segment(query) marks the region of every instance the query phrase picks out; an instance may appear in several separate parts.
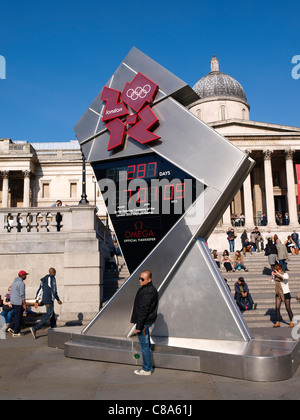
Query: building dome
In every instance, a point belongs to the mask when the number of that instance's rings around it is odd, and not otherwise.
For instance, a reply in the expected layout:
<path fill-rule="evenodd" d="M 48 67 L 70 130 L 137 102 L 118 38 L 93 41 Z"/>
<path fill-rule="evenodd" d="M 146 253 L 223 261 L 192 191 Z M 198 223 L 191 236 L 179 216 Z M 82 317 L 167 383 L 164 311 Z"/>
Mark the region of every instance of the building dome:
<path fill-rule="evenodd" d="M 219 71 L 219 61 L 214 55 L 211 61 L 211 71 L 208 75 L 201 78 L 193 87 L 194 91 L 199 95 L 200 99 L 205 99 L 220 98 L 238 100 L 248 106 L 246 95 L 244 90 L 240 83 L 232 77 Z"/>
<path fill-rule="evenodd" d="M 188 109 L 192 113 L 205 122 L 209 124 L 211 123 L 233 119 L 249 120 L 249 115 L 250 107 L 247 101 L 246 95 L 244 90 L 240 83 L 232 77 L 219 71 L 219 61 L 214 55 L 211 61 L 211 70 L 209 74 L 203 77 L 194 85 L 193 90 L 198 94 L 199 98 L 198 100 L 189 105 Z"/>

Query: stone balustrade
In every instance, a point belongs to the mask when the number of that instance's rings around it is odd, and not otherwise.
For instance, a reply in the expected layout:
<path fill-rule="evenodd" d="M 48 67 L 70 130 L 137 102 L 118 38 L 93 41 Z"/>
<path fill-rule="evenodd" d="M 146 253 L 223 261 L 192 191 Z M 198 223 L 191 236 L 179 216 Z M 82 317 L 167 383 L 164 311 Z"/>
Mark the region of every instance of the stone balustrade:
<path fill-rule="evenodd" d="M 111 233 L 96 215 L 96 207 L 89 205 L 78 205 L 69 207 L 21 208 L 6 208 L 0 209 L 0 261 L 1 265 L 0 294 L 5 294 L 8 287 L 21 269 L 26 271 L 30 274 L 26 280 L 26 299 L 33 299 L 40 284 L 40 279 L 48 273 L 49 267 L 55 267 L 57 271 L 57 280 L 59 295 L 64 305 L 56 307 L 55 311 L 58 317 L 58 325 L 63 325 L 67 322 L 76 322 L 83 317 L 83 322 L 89 322 L 98 312 L 101 306 L 103 291 L 103 276 L 106 260 L 109 259 L 113 244 Z"/>
<path fill-rule="evenodd" d="M 72 219 L 73 207 L 51 207 L 47 208 L 14 208 L 0 209 L 0 233 L 12 233 L 57 232 L 63 231 L 64 232 L 69 232 L 72 227 Z"/>

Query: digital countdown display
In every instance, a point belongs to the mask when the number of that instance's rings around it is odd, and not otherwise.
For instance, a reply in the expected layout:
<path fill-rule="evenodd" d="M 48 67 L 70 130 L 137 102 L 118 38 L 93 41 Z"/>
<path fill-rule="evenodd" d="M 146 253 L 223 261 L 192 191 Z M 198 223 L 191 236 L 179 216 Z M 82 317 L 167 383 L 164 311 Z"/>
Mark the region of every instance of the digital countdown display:
<path fill-rule="evenodd" d="M 128 159 L 123 159 L 92 164 L 97 180 L 108 181 L 99 183 L 120 247 L 126 261 L 129 271 L 133 272 L 180 218 L 195 200 L 200 191 L 204 190 L 205 186 L 197 181 L 193 177 L 158 155 L 154 153 Z"/>

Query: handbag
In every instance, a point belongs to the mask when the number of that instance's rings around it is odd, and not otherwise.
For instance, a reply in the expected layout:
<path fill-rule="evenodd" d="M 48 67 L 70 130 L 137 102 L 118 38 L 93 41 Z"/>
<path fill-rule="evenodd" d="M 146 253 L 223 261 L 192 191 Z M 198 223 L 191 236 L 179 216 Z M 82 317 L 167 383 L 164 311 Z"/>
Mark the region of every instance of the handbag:
<path fill-rule="evenodd" d="M 11 307 L 8 305 L 3 305 L 2 310 L 6 312 L 11 312 L 9 311 L 13 310 L 13 307 Z"/>

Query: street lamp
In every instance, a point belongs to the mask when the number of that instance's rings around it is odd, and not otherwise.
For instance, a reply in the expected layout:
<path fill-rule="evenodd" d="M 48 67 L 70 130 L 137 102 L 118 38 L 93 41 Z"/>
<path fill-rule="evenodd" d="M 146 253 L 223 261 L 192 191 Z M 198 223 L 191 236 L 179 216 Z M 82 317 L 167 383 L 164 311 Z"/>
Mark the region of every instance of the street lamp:
<path fill-rule="evenodd" d="M 79 205 L 85 205 L 89 204 L 89 201 L 87 200 L 86 187 L 86 160 L 83 152 L 81 147 L 82 161 L 82 191 L 81 200 L 79 201 Z"/>
<path fill-rule="evenodd" d="M 94 185 L 94 204 L 96 207 L 96 195 L 97 181 L 95 176 L 93 174 L 92 179 L 92 181 Z"/>

